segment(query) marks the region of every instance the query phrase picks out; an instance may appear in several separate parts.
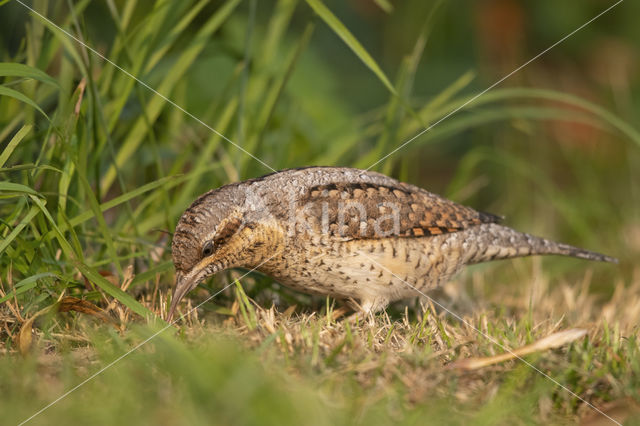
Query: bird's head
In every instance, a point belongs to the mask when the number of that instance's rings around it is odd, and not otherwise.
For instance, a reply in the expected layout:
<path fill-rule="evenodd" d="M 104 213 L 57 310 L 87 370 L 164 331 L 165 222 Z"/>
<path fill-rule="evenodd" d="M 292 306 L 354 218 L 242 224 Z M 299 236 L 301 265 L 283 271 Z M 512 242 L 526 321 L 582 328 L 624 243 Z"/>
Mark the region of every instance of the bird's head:
<path fill-rule="evenodd" d="M 249 200 L 246 192 L 233 184 L 209 192 L 198 198 L 182 215 L 175 229 L 172 244 L 172 255 L 176 273 L 176 280 L 168 318 L 170 322 L 178 304 L 184 296 L 209 276 L 229 268 L 238 267 L 252 267 L 259 264 L 267 247 L 270 232 L 265 230 L 266 216 L 263 206 L 256 205 L 255 200 Z"/>

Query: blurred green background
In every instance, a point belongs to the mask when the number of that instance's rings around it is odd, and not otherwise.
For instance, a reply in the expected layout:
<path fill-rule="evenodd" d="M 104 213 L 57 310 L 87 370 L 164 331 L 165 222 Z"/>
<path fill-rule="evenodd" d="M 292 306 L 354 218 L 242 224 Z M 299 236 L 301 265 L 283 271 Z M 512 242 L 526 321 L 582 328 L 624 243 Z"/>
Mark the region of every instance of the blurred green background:
<path fill-rule="evenodd" d="M 311 165 L 370 166 L 424 128 L 437 121 L 613 4 L 596 0 L 574 4 L 547 1 L 423 2 L 350 1 L 325 3 L 333 17 L 344 25 L 344 33 L 328 25 L 327 17 L 313 13 L 311 2 L 283 1 L 176 2 L 33 2 L 34 8 L 275 169 Z M 382 171 L 483 210 L 505 215 L 512 226 L 622 257 L 624 272 L 640 250 L 638 232 L 639 178 L 638 93 L 637 3 L 621 4 L 374 167 Z M 154 264 L 145 252 L 150 246 L 169 243 L 160 231 L 171 232 L 180 214 L 198 194 L 225 183 L 265 174 L 271 170 L 148 90 L 14 1 L 2 5 L 0 54 L 3 62 L 20 62 L 50 74 L 60 87 L 8 74 L 4 85 L 28 96 L 48 114 L 52 121 L 13 97 L 0 97 L 3 148 L 25 122 L 35 124 L 4 165 L 45 164 L 59 170 L 4 171 L 4 178 L 36 187 L 58 220 L 70 219 L 90 206 L 88 188 L 95 190 L 95 203 L 102 203 L 169 176 L 158 191 L 141 194 L 76 227 L 74 251 L 96 252 L 121 277 L 124 265 L 135 259 L 137 273 Z M 24 218 L 28 199 L 15 211 L 15 197 L 2 203 L 3 217 Z M 82 77 L 87 82 L 77 119 L 70 117 Z M 18 279 L 49 268 L 20 263 Z M 340 38 L 348 32 L 357 41 L 356 52 Z M 383 82 L 386 77 L 397 90 L 395 97 Z M 564 263 L 557 267 L 584 267 L 578 263 Z M 53 244 L 45 257 L 56 255 Z"/>
<path fill-rule="evenodd" d="M 54 305 L 61 295 L 80 297 L 104 308 L 114 298 L 129 309 L 120 320 L 163 313 L 174 276 L 169 251 L 170 235 L 181 213 L 199 194 L 226 183 L 266 174 L 271 170 L 207 128 L 212 127 L 274 169 L 312 165 L 370 167 L 479 209 L 506 216 L 506 223 L 518 229 L 609 254 L 622 260 L 618 268 L 562 259 L 545 260 L 545 274 L 560 280 L 581 280 L 587 268 L 593 268 L 592 290 L 605 299 L 637 277 L 640 252 L 640 50 L 640 2 L 623 2 L 473 102 L 468 101 L 606 9 L 613 1 L 390 1 L 249 0 L 55 1 L 38 0 L 24 3 L 70 33 L 66 34 L 16 1 L 0 2 L 0 275 L 3 327 L 0 336 L 7 350 L 16 350 L 18 331 L 27 318 Z M 321 306 L 325 300 L 309 299 L 258 275 L 244 282 L 249 295 L 264 306 Z M 487 291 L 500 293 L 513 287 L 514 268 L 505 263 L 476 266 L 495 281 Z M 191 117 L 69 37 L 76 37 L 183 108 Z M 73 322 L 49 321 L 40 326 L 47 337 L 75 326 Z M 203 309 L 223 312 L 234 300 L 230 290 Z M 227 274 L 204 285 L 205 291 L 194 295 L 203 299 L 229 280 Z M 384 156 L 435 122 L 439 124 L 391 156 Z"/>

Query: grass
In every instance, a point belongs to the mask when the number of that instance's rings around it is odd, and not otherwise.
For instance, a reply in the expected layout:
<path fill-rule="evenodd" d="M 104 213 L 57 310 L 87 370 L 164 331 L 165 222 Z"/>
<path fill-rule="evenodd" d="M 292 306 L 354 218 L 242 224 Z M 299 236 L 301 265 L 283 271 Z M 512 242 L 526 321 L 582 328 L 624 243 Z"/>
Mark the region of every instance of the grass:
<path fill-rule="evenodd" d="M 594 405 L 605 409 L 624 404 L 621 419 L 636 414 L 640 371 L 637 334 L 640 281 L 619 290 L 605 305 L 592 295 L 589 273 L 579 286 L 566 283 L 556 288 L 543 276 L 541 262 L 520 261 L 516 274 L 538 275 L 536 280 L 525 281 L 510 294 L 483 298 L 479 307 L 465 279 L 452 282 L 443 298 L 454 300 L 452 308 L 463 314 L 464 323 L 427 303 L 423 314 L 410 310 L 378 315 L 374 320 L 343 320 L 344 311 L 330 303 L 314 312 L 292 306 L 286 311 L 262 308 L 244 294 L 240 285 L 215 301 L 219 313 L 191 313 L 180 329 L 163 332 L 47 411 L 35 424 L 93 418 L 96 423 L 111 424 L 133 415 L 144 423 L 193 424 L 214 422 L 225 424 L 292 424 L 413 423 L 426 418 L 435 423 L 489 423 L 572 422 L 577 418 L 594 418 L 594 411 L 517 359 L 473 371 L 445 367 L 455 360 L 482 357 L 504 352 L 493 340 L 513 349 L 565 328 L 579 326 L 589 329 L 588 337 L 551 351 L 526 356 L 526 360 Z M 65 314 L 42 321 L 38 327 L 43 335 L 25 358 L 6 356 L 0 361 L 7 393 L 0 403 L 8 425 L 22 420 L 147 338 L 159 328 L 130 324 L 120 333 L 82 315 Z M 475 272 L 470 281 L 485 280 L 486 272 Z M 63 333 L 58 332 L 61 319 L 72 323 Z M 251 289 L 255 283 L 248 279 L 244 284 Z"/>
<path fill-rule="evenodd" d="M 426 48 L 438 35 L 434 17 L 448 9 L 445 3 L 425 13 L 394 74 L 378 61 L 329 2 L 281 0 L 275 3 L 230 0 L 221 2 L 160 0 L 151 6 L 136 2 L 39 2 L 32 7 L 162 94 L 154 94 L 37 15 L 12 1 L 0 8 L 17 19 L 15 40 L 0 49 L 0 319 L 0 378 L 2 423 L 19 423 L 163 328 L 173 276 L 169 245 L 176 219 L 197 195 L 215 186 L 269 172 L 262 162 L 276 169 L 314 164 L 368 167 L 400 143 L 460 107 L 486 87 L 470 71 L 450 76 L 432 97 L 414 92 L 414 83 L 430 76 L 420 65 Z M 640 253 L 638 125 L 597 102 L 543 88 L 507 87 L 490 91 L 373 168 L 434 190 L 480 209 L 508 215 L 509 225 L 621 257 L 619 268 L 564 259 L 526 260 L 479 265 L 433 295 L 436 301 L 462 317 L 463 321 L 430 302 L 414 301 L 396 305 L 374 319 L 346 318 L 342 304 L 289 291 L 258 273 L 239 280 L 237 270 L 221 274 L 194 292 L 181 311 L 188 314 L 179 328 L 166 330 L 34 419 L 33 423 L 87 422 L 109 424 L 137 418 L 140 423 L 191 424 L 515 423 L 597 421 L 605 418 L 520 361 L 512 360 L 469 372 L 454 362 L 499 354 L 539 340 L 563 329 L 584 328 L 587 337 L 524 358 L 585 400 L 619 419 L 638 419 L 640 288 L 637 260 Z M 349 60 L 347 72 L 373 76 L 371 90 L 386 101 L 361 110 L 344 98 L 336 81 L 337 66 L 328 60 L 320 41 L 331 37 L 331 49 Z M 588 129 L 596 144 L 583 146 L 561 136 L 568 125 Z M 228 283 L 235 284 L 193 312 L 188 311 Z M 207 126 L 229 138 L 260 161 L 239 150 Z"/>

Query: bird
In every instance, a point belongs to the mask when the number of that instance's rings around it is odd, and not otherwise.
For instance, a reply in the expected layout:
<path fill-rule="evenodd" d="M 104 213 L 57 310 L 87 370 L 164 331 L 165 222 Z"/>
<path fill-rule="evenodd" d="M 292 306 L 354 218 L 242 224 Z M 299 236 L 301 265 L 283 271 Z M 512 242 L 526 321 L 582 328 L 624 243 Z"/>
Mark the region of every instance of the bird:
<path fill-rule="evenodd" d="M 170 322 L 180 301 L 203 280 L 226 269 L 241 267 L 258 271 L 295 290 L 353 301 L 362 312 L 371 314 L 385 309 L 389 303 L 418 295 L 442 285 L 465 266 L 482 262 L 534 255 L 560 255 L 598 261 L 617 263 L 616 258 L 517 231 L 501 223 L 501 217 L 458 204 L 426 190 L 376 172 L 344 167 L 304 167 L 283 170 L 260 177 L 222 186 L 198 197 L 178 220 L 172 240 L 172 256 L 177 276 L 168 316 Z"/>

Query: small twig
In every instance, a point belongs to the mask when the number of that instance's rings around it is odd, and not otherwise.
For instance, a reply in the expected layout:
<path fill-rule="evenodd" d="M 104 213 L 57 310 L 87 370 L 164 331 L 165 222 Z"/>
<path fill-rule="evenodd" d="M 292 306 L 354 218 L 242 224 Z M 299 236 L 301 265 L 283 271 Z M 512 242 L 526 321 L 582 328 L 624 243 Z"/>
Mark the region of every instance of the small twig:
<path fill-rule="evenodd" d="M 533 343 L 513 350 L 505 353 L 489 357 L 475 358 L 466 359 L 455 362 L 448 365 L 446 369 L 451 369 L 474 370 L 498 363 L 522 357 L 532 353 L 544 351 L 549 349 L 553 349 L 567 344 L 584 336 L 588 333 L 586 329 L 570 329 L 563 331 L 554 333 Z"/>

